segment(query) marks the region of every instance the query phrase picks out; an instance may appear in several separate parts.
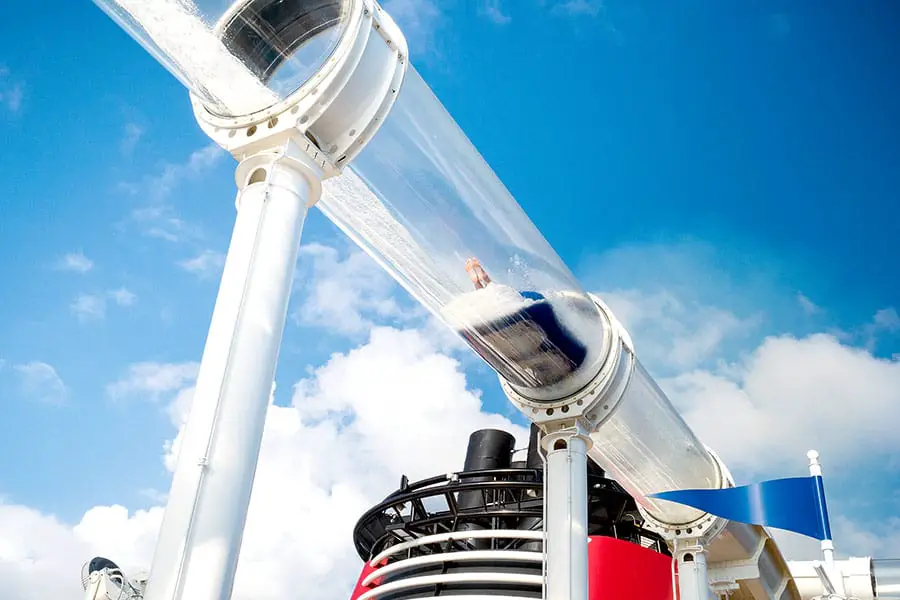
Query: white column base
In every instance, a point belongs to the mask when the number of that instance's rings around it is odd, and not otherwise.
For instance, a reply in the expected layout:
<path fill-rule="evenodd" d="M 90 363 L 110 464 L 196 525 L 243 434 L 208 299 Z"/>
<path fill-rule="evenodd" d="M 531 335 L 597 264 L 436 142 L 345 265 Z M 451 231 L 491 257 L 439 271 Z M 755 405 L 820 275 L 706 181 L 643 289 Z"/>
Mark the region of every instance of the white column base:
<path fill-rule="evenodd" d="M 591 439 L 578 429 L 573 428 L 546 435 L 541 439 L 545 455 L 544 483 L 545 513 L 544 525 L 545 539 L 544 545 L 545 577 L 544 600 L 588 600 L 588 540 L 587 531 L 588 509 L 587 484 L 587 450 Z"/>

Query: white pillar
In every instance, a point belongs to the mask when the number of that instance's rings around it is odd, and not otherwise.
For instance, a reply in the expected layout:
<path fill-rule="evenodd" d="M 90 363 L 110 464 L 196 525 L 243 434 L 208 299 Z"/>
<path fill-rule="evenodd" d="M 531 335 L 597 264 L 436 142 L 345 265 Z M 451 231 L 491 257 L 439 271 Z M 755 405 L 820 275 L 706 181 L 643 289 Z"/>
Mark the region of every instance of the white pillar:
<path fill-rule="evenodd" d="M 546 455 L 544 477 L 545 516 L 544 527 L 545 600 L 588 600 L 588 547 L 587 524 L 588 519 L 587 476 L 587 453 L 589 438 L 576 428 L 545 435 L 541 441 Z"/>
<path fill-rule="evenodd" d="M 835 588 L 836 593 L 842 597 L 845 593 L 843 575 L 840 568 L 835 561 L 835 549 L 833 541 L 829 534 L 829 539 L 821 540 L 820 545 L 823 554 L 825 571 Z M 811 450 L 806 454 L 809 461 L 809 472 L 811 477 L 822 477 L 822 467 L 819 458 L 819 453 L 815 450 Z M 820 509 L 825 510 L 823 505 Z"/>
<path fill-rule="evenodd" d="M 239 188 L 237 216 L 206 343 L 189 419 L 184 430 L 176 469 L 146 591 L 145 600 L 226 600 L 230 599 L 284 325 L 302 229 L 308 207 L 319 198 L 321 174 L 313 163 L 289 145 L 284 151 L 295 156 L 250 157 L 238 167 Z"/>
<path fill-rule="evenodd" d="M 709 586 L 707 556 L 704 547 L 697 545 L 678 551 L 676 556 L 678 573 L 679 600 L 709 600 L 714 597 Z"/>

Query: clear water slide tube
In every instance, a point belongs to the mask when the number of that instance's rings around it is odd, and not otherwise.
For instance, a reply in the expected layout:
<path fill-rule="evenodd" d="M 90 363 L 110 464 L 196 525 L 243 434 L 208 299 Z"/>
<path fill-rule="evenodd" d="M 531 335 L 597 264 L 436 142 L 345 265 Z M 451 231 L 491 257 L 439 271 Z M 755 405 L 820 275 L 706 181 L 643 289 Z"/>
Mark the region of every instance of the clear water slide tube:
<path fill-rule="evenodd" d="M 586 385 L 600 367 L 608 350 L 607 324 L 601 312 L 498 179 L 415 70 L 410 67 L 397 100 L 382 127 L 341 177 L 326 181 L 320 207 L 326 215 L 392 273 L 413 296 L 456 331 L 510 384 L 531 398 L 553 400 L 566 396 Z"/>
<path fill-rule="evenodd" d="M 341 176 L 327 181 L 319 208 L 395 277 L 414 296 L 462 336 L 518 394 L 542 406 L 581 392 L 601 371 L 614 369 L 616 343 L 627 336 L 606 307 L 588 295 L 417 73 L 410 68 L 400 94 L 384 125 Z M 660 520 L 674 524 L 689 523 L 702 515 L 697 510 L 646 497 L 652 492 L 675 489 L 719 487 L 723 479 L 716 464 L 641 364 L 635 359 L 629 383 L 611 416 L 591 435 L 594 443 L 589 454 Z M 476 275 L 485 273 L 491 282 L 484 286 Z"/>
<path fill-rule="evenodd" d="M 608 309 L 584 290 L 407 60 L 402 34 L 386 35 L 392 21 L 382 19 L 380 44 L 374 44 L 366 23 L 384 12 L 370 0 L 104 0 L 94 0 L 191 90 L 198 119 L 206 132 L 242 160 L 245 150 L 235 149 L 260 130 L 300 132 L 321 153 L 326 180 L 317 206 L 416 298 L 455 331 L 499 374 L 515 393 L 535 407 L 558 406 L 617 374 L 626 377 L 615 398 L 615 410 L 594 430 L 591 457 L 611 473 L 661 522 L 682 524 L 700 516 L 693 510 L 646 498 L 647 494 L 672 489 L 722 486 L 722 472 L 635 358 L 625 333 Z M 393 71 L 375 53 L 395 53 L 404 68 Z M 355 73 L 342 81 L 341 65 L 355 59 Z M 370 39 L 364 53 L 357 50 L 365 35 Z"/>
<path fill-rule="evenodd" d="M 125 30 L 182 83 L 207 110 L 218 116 L 240 118 L 260 114 L 273 109 L 315 76 L 334 51 L 346 28 L 349 15 L 344 2 L 332 0 L 232 2 L 228 0 L 94 0 L 96 4 Z M 271 28 L 272 23 L 280 23 L 277 30 Z"/>

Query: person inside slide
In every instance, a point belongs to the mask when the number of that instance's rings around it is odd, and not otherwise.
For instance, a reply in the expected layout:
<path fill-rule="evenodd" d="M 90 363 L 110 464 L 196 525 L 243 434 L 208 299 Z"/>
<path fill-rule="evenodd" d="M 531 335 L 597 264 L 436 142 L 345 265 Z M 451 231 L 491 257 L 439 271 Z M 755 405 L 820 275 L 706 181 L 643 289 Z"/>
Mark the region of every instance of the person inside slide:
<path fill-rule="evenodd" d="M 560 382 L 583 364 L 587 355 L 587 349 L 560 320 L 554 309 L 553 298 L 533 290 L 519 290 L 493 281 L 476 258 L 469 258 L 464 265 L 474 287 L 474 291 L 460 295 L 445 306 L 442 312 L 448 321 L 473 348 L 503 377 L 512 384 L 521 387 L 540 387 Z"/>

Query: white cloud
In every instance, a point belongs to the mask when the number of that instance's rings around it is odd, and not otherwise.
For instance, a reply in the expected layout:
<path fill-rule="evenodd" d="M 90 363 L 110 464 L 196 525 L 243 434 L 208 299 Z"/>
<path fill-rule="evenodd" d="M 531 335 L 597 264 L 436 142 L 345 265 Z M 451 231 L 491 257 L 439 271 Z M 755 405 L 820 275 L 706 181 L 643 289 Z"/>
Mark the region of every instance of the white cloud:
<path fill-rule="evenodd" d="M 128 307 L 133 305 L 137 302 L 137 297 L 133 292 L 123 287 L 108 292 L 109 297 L 118 305 L 124 307 Z"/>
<path fill-rule="evenodd" d="M 156 173 L 145 178 L 139 182 L 124 182 L 119 184 L 119 188 L 125 192 L 148 200 L 147 204 L 130 211 L 129 220 L 138 225 L 146 235 L 174 242 L 179 242 L 191 239 L 201 239 L 202 235 L 199 228 L 183 220 L 165 200 L 184 180 L 196 178 L 216 165 L 228 154 L 218 146 L 212 143 L 192 152 L 183 163 L 167 163 Z"/>
<path fill-rule="evenodd" d="M 512 430 L 524 441 L 525 431 L 482 409 L 479 391 L 468 388 L 460 363 L 443 353 L 438 341 L 426 330 L 368 329 L 373 321 L 395 318 L 397 305 L 390 280 L 377 280 L 372 263 L 318 245 L 303 248 L 314 278 L 302 297 L 327 326 L 330 318 L 346 331 L 371 333 L 365 345 L 336 355 L 295 386 L 291 406 L 270 406 L 235 589 L 235 600 L 281 599 L 302 588 L 310 599 L 347 597 L 362 565 L 351 545 L 352 527 L 360 514 L 396 487 L 401 472 L 416 478 L 461 468 L 468 433 L 484 426 Z M 771 337 L 753 351 L 730 364 L 707 364 L 729 338 L 740 335 L 752 324 L 728 311 L 663 290 L 642 293 L 638 285 L 614 297 L 623 318 L 639 331 L 638 355 L 655 350 L 660 358 L 673 354 L 683 371 L 662 382 L 703 440 L 718 450 L 731 466 L 749 471 L 789 467 L 792 473 L 807 449 L 823 438 L 828 439 L 827 465 L 858 461 L 862 453 L 898 450 L 890 425 L 897 422 L 898 365 L 824 335 L 805 338 Z M 36 600 L 76 593 L 79 564 L 96 553 L 107 556 L 133 572 L 148 567 L 161 509 L 131 514 L 121 507 L 95 507 L 74 528 L 24 508 L 0 504 L 0 531 L 16 532 L 0 539 L 0 580 L 9 600 Z M 182 426 L 192 399 L 197 364 L 139 363 L 108 387 L 111 396 L 169 400 L 172 423 Z M 833 520 L 839 548 L 861 554 L 896 550 L 900 523 L 877 523 L 870 529 L 836 514 Z M 783 541 L 790 557 L 803 557 L 809 546 Z M 165 450 L 164 463 L 173 468 L 178 436 Z"/>
<path fill-rule="evenodd" d="M 579 15 L 596 16 L 605 10 L 602 0 L 567 0 L 557 3 L 554 7 L 555 11 L 575 16 Z"/>
<path fill-rule="evenodd" d="M 135 122 L 126 122 L 123 128 L 122 139 L 120 143 L 120 150 L 123 154 L 127 155 L 132 153 L 137 145 L 143 137 L 146 131 L 143 126 Z"/>
<path fill-rule="evenodd" d="M 221 274 L 225 263 L 225 254 L 209 249 L 205 249 L 196 256 L 179 262 L 178 265 L 186 271 L 196 275 L 202 279 L 213 278 Z"/>
<path fill-rule="evenodd" d="M 183 163 L 167 163 L 156 173 L 146 177 L 139 183 L 124 183 L 120 184 L 121 189 L 132 194 L 140 194 L 155 200 L 160 200 L 170 194 L 184 179 L 196 177 L 217 164 L 227 153 L 213 142 L 205 146 L 193 151 Z"/>
<path fill-rule="evenodd" d="M 22 107 L 24 96 L 24 86 L 22 82 L 14 79 L 11 74 L 8 68 L 0 65 L 0 106 L 2 106 L 12 113 L 19 113 Z"/>
<path fill-rule="evenodd" d="M 81 322 L 105 319 L 108 301 L 111 301 L 119 307 L 132 307 L 137 301 L 137 295 L 126 288 L 122 287 L 117 289 L 108 290 L 102 293 L 84 293 L 77 296 L 70 305 L 70 309 Z"/>
<path fill-rule="evenodd" d="M 867 351 L 842 344 L 832 336 L 820 334 L 800 339 L 787 336 L 769 337 L 753 352 L 737 363 L 718 370 L 699 370 L 685 373 L 661 382 L 701 439 L 719 451 L 732 468 L 742 468 L 752 472 L 783 469 L 801 460 L 808 449 L 817 448 L 828 454 L 822 458 L 830 464 L 849 465 L 900 450 L 900 442 L 896 435 L 896 423 L 900 421 L 900 361 L 877 359 Z M 724 427 L 728 423 L 740 423 L 740 427 Z"/>
<path fill-rule="evenodd" d="M 900 316 L 894 307 L 885 307 L 876 311 L 869 322 L 860 327 L 850 331 L 841 331 L 838 335 L 844 340 L 861 340 L 867 349 L 874 351 L 878 346 L 882 338 L 900 332 Z"/>
<path fill-rule="evenodd" d="M 15 365 L 14 370 L 19 374 L 22 394 L 29 399 L 48 404 L 63 404 L 68 396 L 68 391 L 64 383 L 53 366 L 44 362 L 33 361 L 26 364 Z"/>
<path fill-rule="evenodd" d="M 107 386 L 107 392 L 112 398 L 143 397 L 155 400 L 161 396 L 175 392 L 183 388 L 195 379 L 200 365 L 196 362 L 174 363 L 141 362 L 131 365 L 123 377 Z"/>
<path fill-rule="evenodd" d="M 837 556 L 888 558 L 900 556 L 900 518 L 894 517 L 878 522 L 875 529 L 866 529 L 858 523 L 843 516 L 838 516 L 831 519 L 831 525 Z M 823 560 L 819 541 L 790 532 L 772 530 L 779 547 L 784 555 L 788 556 L 793 560 Z"/>
<path fill-rule="evenodd" d="M 731 468 L 747 476 L 761 473 L 776 476 L 792 473 L 810 448 L 818 448 L 830 465 L 875 459 L 878 454 L 900 450 L 900 443 L 889 423 L 900 421 L 900 361 L 876 358 L 870 351 L 852 344 L 855 336 L 811 335 L 799 338 L 788 335 L 768 335 L 763 328 L 772 315 L 759 312 L 744 316 L 721 307 L 742 303 L 795 314 L 804 311 L 803 297 L 790 290 L 782 290 L 786 303 L 758 272 L 745 273 L 746 281 L 726 276 L 712 268 L 715 253 L 704 247 L 678 246 L 668 256 L 657 247 L 620 249 L 600 261 L 606 280 L 626 279 L 619 273 L 644 269 L 646 277 L 631 282 L 631 289 L 600 294 L 632 334 L 638 353 L 703 442 L 719 451 Z M 900 327 L 900 319 L 892 309 L 882 309 L 864 329 L 870 337 Z M 810 302 L 804 312 L 819 308 Z"/>
<path fill-rule="evenodd" d="M 66 254 L 59 262 L 57 266 L 58 269 L 80 273 L 85 273 L 91 270 L 94 265 L 93 261 L 86 257 L 83 252 L 79 251 L 80 252 Z"/>
<path fill-rule="evenodd" d="M 812 315 L 820 313 L 822 309 L 805 295 L 798 292 L 797 295 L 797 301 L 801 309 L 804 313 L 808 315 Z"/>
<path fill-rule="evenodd" d="M 131 219 L 140 225 L 145 235 L 171 242 L 180 242 L 192 239 L 201 239 L 202 235 L 198 227 L 191 225 L 178 216 L 170 205 L 155 204 L 132 210 Z"/>
<path fill-rule="evenodd" d="M 100 294 L 80 294 L 70 305 L 71 310 L 81 322 L 103 319 L 105 317 L 106 305 L 106 298 Z"/>
<path fill-rule="evenodd" d="M 742 482 L 805 473 L 806 450 L 818 448 L 828 471 L 882 469 L 886 457 L 898 454 L 900 442 L 890 424 L 900 422 L 900 353 L 889 359 L 879 358 L 867 349 L 867 336 L 878 335 L 885 339 L 897 322 L 891 309 L 879 310 L 868 324 L 840 337 L 823 334 L 803 336 L 771 335 L 772 322 L 792 320 L 805 309 L 794 290 L 778 288 L 760 269 L 737 266 L 724 271 L 716 249 L 700 244 L 680 244 L 673 247 L 625 247 L 593 260 L 590 281 L 616 281 L 629 285 L 626 291 L 602 295 L 634 336 L 637 352 L 701 440 L 718 451 Z M 869 522 L 870 507 L 860 510 L 848 508 L 848 498 L 873 492 L 835 489 L 828 492 L 846 512 L 832 514 L 837 544 L 842 553 L 869 554 L 896 549 L 900 543 L 900 527 L 891 529 Z M 795 558 L 816 558 L 819 548 L 797 536 L 779 533 L 786 555 Z M 890 499 L 872 502 L 890 512 Z"/>
<path fill-rule="evenodd" d="M 4 531 L 0 544 L 0 583 L 2 583 L 4 600 L 44 600 L 48 598 L 77 598 L 82 593 L 79 579 L 82 564 L 94 556 L 106 552 L 115 554 L 121 565 L 141 564 L 152 549 L 152 544 L 163 511 L 159 508 L 130 515 L 121 507 L 97 507 L 87 512 L 79 523 L 73 527 L 32 509 L 0 502 L 0 530 Z"/>
<path fill-rule="evenodd" d="M 501 4 L 500 0 L 484 0 L 481 10 L 485 17 L 497 24 L 504 25 L 511 22 L 511 17 L 502 10 Z"/>
<path fill-rule="evenodd" d="M 753 317 L 762 307 L 767 311 L 797 312 L 795 290 L 784 290 L 772 276 L 772 272 L 779 267 L 776 259 L 767 257 L 757 250 L 753 254 L 753 261 L 739 261 L 730 257 L 739 252 L 724 254 L 713 245 L 693 240 L 669 244 L 638 244 L 622 246 L 586 260 L 579 271 L 585 274 L 583 279 L 591 289 L 636 291 L 645 296 L 672 296 L 679 303 L 687 307 L 706 306 L 730 312 L 742 319 Z"/>
<path fill-rule="evenodd" d="M 374 263 L 372 259 L 353 247 L 342 257 L 340 252 L 334 248 L 317 244 L 308 244 L 300 248 L 299 272 L 295 283 L 301 295 L 301 304 L 294 313 L 295 318 L 304 325 L 323 327 L 344 334 L 361 334 L 371 327 L 374 320 L 403 320 L 411 315 L 422 316 L 415 308 L 406 311 L 401 308 L 394 293 L 398 288 L 391 278 Z"/>
<path fill-rule="evenodd" d="M 420 332 L 375 328 L 368 343 L 350 352 L 338 354 L 296 386 L 291 407 L 270 406 L 234 593 L 235 600 L 279 600 L 302 589 L 309 600 L 348 598 L 362 565 L 352 545 L 352 530 L 358 517 L 396 487 L 403 472 L 413 479 L 461 469 L 468 435 L 477 428 L 498 427 L 515 433 L 523 444 L 528 433 L 499 416 L 483 412 L 478 391 L 468 389 L 459 364 L 436 350 L 430 339 Z M 122 507 L 93 507 L 74 528 L 27 508 L 0 504 L 0 559 L 0 578 L 5 600 L 33 600 L 77 595 L 80 564 L 97 553 L 113 559 L 133 575 L 149 566 L 161 509 L 130 514 Z M 184 365 L 146 365 L 129 370 L 124 389 L 169 392 L 189 381 L 190 370 Z M 180 424 L 187 411 L 191 390 L 183 387 L 173 403 L 173 420 Z"/>
<path fill-rule="evenodd" d="M 900 331 L 900 316 L 895 308 L 890 307 L 877 310 L 873 318 L 873 326 L 878 331 L 882 331 L 893 332 Z"/>
<path fill-rule="evenodd" d="M 442 13 L 436 0 L 387 0 L 383 4 L 385 10 L 398 24 L 402 29 L 408 40 L 410 49 L 414 57 L 418 55 L 417 49 L 428 47 L 441 20 Z"/>
<path fill-rule="evenodd" d="M 599 294 L 631 334 L 642 361 L 661 370 L 669 371 L 693 368 L 717 356 L 723 344 L 727 339 L 740 336 L 753 330 L 758 325 L 758 317 L 740 318 L 730 311 L 696 302 L 684 302 L 674 295 L 666 291 L 647 293 L 632 289 L 623 291 L 603 292 Z"/>

